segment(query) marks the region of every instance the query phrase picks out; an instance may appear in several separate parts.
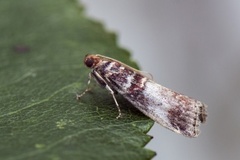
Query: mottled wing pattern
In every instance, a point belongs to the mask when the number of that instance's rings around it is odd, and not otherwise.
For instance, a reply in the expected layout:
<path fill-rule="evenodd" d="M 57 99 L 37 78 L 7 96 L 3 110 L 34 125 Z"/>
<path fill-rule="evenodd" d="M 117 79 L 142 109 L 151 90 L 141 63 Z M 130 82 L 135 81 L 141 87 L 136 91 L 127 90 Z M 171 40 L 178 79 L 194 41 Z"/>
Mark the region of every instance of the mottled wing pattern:
<path fill-rule="evenodd" d="M 169 129 L 182 134 L 189 137 L 194 137 L 198 136 L 200 132 L 198 126 L 206 121 L 206 112 L 205 110 L 206 106 L 201 102 L 181 94 L 175 92 L 152 81 L 147 81 L 145 84 L 145 88 L 143 94 L 147 97 L 151 95 L 148 99 L 148 113 L 151 118 L 160 124 Z M 138 109 L 145 106 L 140 104 Z"/>
<path fill-rule="evenodd" d="M 147 77 L 139 71 L 111 58 L 99 55 L 87 55 L 84 61 L 85 65 L 92 69 L 92 74 L 99 84 L 106 87 L 112 94 L 114 99 L 117 106 L 118 107 L 113 91 L 119 93 L 129 101 L 137 108 L 146 115 L 158 123 L 171 130 L 177 133 L 183 134 L 188 137 L 195 137 L 199 135 L 199 124 L 206 122 L 206 106 L 201 102 L 184 95 L 180 94 L 158 84 L 154 82 L 151 78 Z"/>
<path fill-rule="evenodd" d="M 198 136 L 199 132 L 199 124 L 205 122 L 206 118 L 205 105 L 199 101 L 193 99 L 183 95 L 175 92 L 167 88 L 162 86 L 147 78 L 139 72 L 132 70 L 118 62 L 114 61 L 103 61 L 101 66 L 98 67 L 97 70 L 104 78 L 112 88 L 121 94 L 137 108 L 152 119 L 167 128 L 175 132 L 180 133 L 186 136 L 190 137 L 194 137 Z"/>

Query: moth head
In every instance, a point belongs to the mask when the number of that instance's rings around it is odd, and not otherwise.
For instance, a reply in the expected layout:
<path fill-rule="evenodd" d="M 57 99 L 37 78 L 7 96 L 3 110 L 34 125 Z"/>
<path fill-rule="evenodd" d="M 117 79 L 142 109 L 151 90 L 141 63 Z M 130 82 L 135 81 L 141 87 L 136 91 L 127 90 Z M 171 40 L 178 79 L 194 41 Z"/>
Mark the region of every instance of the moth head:
<path fill-rule="evenodd" d="M 84 59 L 84 63 L 87 67 L 92 68 L 93 68 L 99 63 L 100 59 L 98 56 L 90 54 L 87 54 Z"/>

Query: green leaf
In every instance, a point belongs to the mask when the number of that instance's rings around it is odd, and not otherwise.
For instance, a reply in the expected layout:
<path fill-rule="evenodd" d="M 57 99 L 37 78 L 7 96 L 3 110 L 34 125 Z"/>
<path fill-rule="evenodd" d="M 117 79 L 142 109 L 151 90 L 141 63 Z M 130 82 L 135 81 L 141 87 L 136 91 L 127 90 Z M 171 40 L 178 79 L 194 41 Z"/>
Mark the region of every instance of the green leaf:
<path fill-rule="evenodd" d="M 69 159 L 78 159 L 85 160 L 94 159 L 105 160 L 109 159 L 120 160 L 140 160 L 151 159 L 155 154 L 154 152 L 143 148 L 149 141 L 152 138 L 146 134 L 153 124 L 153 122 L 138 111 L 128 102 L 119 95 L 117 95 L 123 114 L 122 118 L 116 119 L 118 112 L 111 95 L 105 90 L 96 85 L 92 91 L 83 96 L 80 101 L 76 101 L 76 94 L 84 91 L 87 85 L 88 73 L 91 71 L 83 65 L 83 59 L 86 53 L 98 53 L 115 58 L 136 68 L 136 64 L 129 59 L 130 55 L 127 51 L 118 47 L 116 43 L 116 35 L 105 31 L 104 27 L 98 22 L 91 20 L 85 16 L 82 6 L 75 0 L 0 0 L 0 98 L 0 159 L 7 160 L 46 159 L 62 160 Z"/>

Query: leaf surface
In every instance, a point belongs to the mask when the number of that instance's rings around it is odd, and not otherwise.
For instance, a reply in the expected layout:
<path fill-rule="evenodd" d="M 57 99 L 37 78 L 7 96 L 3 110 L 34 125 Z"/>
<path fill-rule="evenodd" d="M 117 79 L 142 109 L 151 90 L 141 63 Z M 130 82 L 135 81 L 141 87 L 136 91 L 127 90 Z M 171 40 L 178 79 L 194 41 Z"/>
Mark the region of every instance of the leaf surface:
<path fill-rule="evenodd" d="M 116 43 L 116 35 L 112 33 L 107 32 L 101 24 L 86 17 L 84 13 L 83 8 L 76 0 L 0 0 L 0 105 L 0 159 L 9 160 L 44 159 L 65 160 L 65 159 L 98 160 L 106 160 L 110 159 L 119 160 L 140 160 L 151 159 L 156 153 L 143 148 L 151 138 L 145 133 L 153 126 L 153 121 L 147 118 L 133 107 L 133 106 L 119 95 L 117 95 L 124 116 L 120 119 L 116 119 L 118 112 L 111 95 L 105 90 L 95 85 L 93 90 L 82 97 L 80 101 L 76 101 L 76 94 L 84 91 L 87 85 L 88 73 L 91 71 L 83 65 L 83 57 L 88 53 L 101 54 L 115 58 L 134 67 L 138 66 L 129 59 L 130 55 L 127 51 L 118 47 Z"/>

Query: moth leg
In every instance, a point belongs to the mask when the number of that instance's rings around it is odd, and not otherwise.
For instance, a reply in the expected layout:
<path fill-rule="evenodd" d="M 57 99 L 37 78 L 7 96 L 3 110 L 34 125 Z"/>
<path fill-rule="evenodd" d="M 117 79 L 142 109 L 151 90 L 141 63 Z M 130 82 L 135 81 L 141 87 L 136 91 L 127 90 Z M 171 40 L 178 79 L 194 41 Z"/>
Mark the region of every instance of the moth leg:
<path fill-rule="evenodd" d="M 92 73 L 96 80 L 103 86 L 104 83 L 106 89 L 110 92 L 113 98 L 115 103 L 118 110 L 118 114 L 119 113 L 117 117 L 116 116 L 117 119 L 121 117 L 122 113 L 121 115 L 121 111 L 118 103 L 115 97 L 114 91 L 107 83 L 96 71 L 92 71 L 94 72 Z"/>
<path fill-rule="evenodd" d="M 88 78 L 88 80 L 87 87 L 83 93 L 79 94 L 76 95 L 76 99 L 79 100 L 81 100 L 79 99 L 89 91 L 92 89 L 89 87 L 89 86 L 91 82 L 91 76 L 92 78 L 91 74 L 93 73 L 89 73 Z"/>
<path fill-rule="evenodd" d="M 118 110 L 118 114 L 119 113 L 117 117 L 116 116 L 117 119 L 121 117 L 121 111 L 118 103 L 115 97 L 114 92 L 108 85 L 106 85 L 106 89 L 109 90 L 113 98 L 115 103 Z"/>

